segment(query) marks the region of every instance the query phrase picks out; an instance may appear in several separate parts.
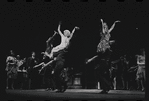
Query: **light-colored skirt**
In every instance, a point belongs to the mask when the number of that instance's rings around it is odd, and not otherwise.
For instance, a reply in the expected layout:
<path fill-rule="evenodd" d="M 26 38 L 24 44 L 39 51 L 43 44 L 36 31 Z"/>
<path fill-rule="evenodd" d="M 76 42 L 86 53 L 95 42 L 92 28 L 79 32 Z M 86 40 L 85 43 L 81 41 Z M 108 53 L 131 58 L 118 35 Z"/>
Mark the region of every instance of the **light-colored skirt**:
<path fill-rule="evenodd" d="M 136 79 L 139 80 L 146 79 L 145 72 L 145 65 L 139 65 L 138 68 L 136 76 Z"/>

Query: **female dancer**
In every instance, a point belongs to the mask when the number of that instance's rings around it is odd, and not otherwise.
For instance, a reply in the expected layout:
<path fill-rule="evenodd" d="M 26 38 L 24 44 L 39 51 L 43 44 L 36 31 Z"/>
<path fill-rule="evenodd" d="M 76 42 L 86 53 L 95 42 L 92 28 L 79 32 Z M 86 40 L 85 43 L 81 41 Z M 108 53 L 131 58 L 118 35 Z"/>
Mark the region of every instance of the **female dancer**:
<path fill-rule="evenodd" d="M 63 92 L 65 91 L 67 86 L 66 85 L 62 91 L 63 80 L 62 82 L 60 75 L 62 70 L 63 70 L 64 66 L 64 60 L 65 62 L 64 56 L 66 52 L 65 50 L 68 48 L 70 41 L 73 36 L 74 33 L 76 29 L 79 29 L 79 27 L 75 27 L 72 31 L 71 33 L 69 30 L 64 30 L 63 34 L 60 30 L 60 26 L 61 26 L 59 23 L 58 28 L 58 32 L 61 37 L 61 43 L 57 46 L 52 49 L 50 54 L 49 55 L 46 51 L 45 54 L 46 55 L 50 58 L 54 58 L 54 59 L 55 62 L 56 60 L 56 64 L 53 72 L 52 73 L 54 74 L 56 86 L 57 86 L 58 91 L 55 92 Z M 57 57 L 55 58 L 53 57 Z"/>
<path fill-rule="evenodd" d="M 15 80 L 17 77 L 17 59 L 16 61 L 15 55 L 12 49 L 10 52 L 10 56 L 7 57 L 6 62 L 6 69 L 5 69 L 7 72 L 7 76 L 6 85 L 6 89 L 9 89 L 9 84 L 11 85 L 11 89 L 14 89 L 14 84 Z M 11 79 L 11 83 L 8 82 L 10 82 Z"/>
<path fill-rule="evenodd" d="M 110 48 L 110 45 L 108 44 L 112 44 L 114 41 L 115 40 L 109 41 L 111 36 L 110 33 L 114 28 L 116 23 L 121 21 L 115 21 L 113 25 L 112 25 L 110 29 L 108 29 L 108 27 L 106 23 L 102 21 L 104 20 L 101 19 L 102 25 L 102 32 L 100 33 L 101 37 L 100 43 L 99 43 L 97 47 L 98 47 L 97 51 L 104 51 L 108 48 Z"/>
<path fill-rule="evenodd" d="M 60 31 L 60 26 L 61 26 L 61 24 L 59 24 L 59 26 L 58 26 L 58 32 L 61 37 L 61 43 L 59 45 L 53 48 L 49 56 L 49 54 L 45 54 L 51 58 L 53 58 L 53 55 L 55 53 L 66 48 L 69 46 L 69 44 L 72 37 L 73 37 L 73 35 L 76 29 L 79 29 L 79 27 L 76 27 L 72 30 L 72 32 L 70 32 L 69 30 L 64 30 L 64 32 L 63 33 Z M 64 34 L 63 34 L 64 33 Z"/>
<path fill-rule="evenodd" d="M 98 81 L 100 81 L 101 87 L 103 90 L 99 93 L 102 94 L 107 94 L 111 87 L 110 78 L 110 74 L 109 70 L 110 68 L 110 63 L 109 61 L 111 52 L 110 47 L 110 43 L 115 42 L 113 41 L 109 41 L 110 37 L 111 37 L 110 33 L 113 29 L 115 25 L 116 22 L 121 22 L 119 21 L 115 21 L 115 22 L 109 30 L 108 27 L 106 23 L 103 23 L 103 21 L 101 18 L 102 26 L 102 32 L 99 34 L 101 34 L 101 38 L 100 42 L 97 47 L 97 55 L 87 61 L 87 63 L 93 61 L 94 59 L 97 63 L 95 70 L 96 76 Z"/>
<path fill-rule="evenodd" d="M 145 84 L 146 80 L 145 71 L 145 50 L 144 49 L 140 50 L 142 51 L 142 55 L 138 55 L 137 60 L 138 67 L 137 74 L 136 73 L 137 78 L 135 78 L 139 81 L 138 82 L 140 81 L 141 82 L 142 90 L 143 91 L 145 91 Z"/>

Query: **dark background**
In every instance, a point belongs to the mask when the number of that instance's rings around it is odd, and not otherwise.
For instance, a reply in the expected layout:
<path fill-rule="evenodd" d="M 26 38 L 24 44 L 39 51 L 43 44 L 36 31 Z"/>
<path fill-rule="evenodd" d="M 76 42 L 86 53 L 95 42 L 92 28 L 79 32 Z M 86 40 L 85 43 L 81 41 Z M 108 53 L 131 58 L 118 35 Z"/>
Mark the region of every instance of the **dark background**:
<path fill-rule="evenodd" d="M 111 33 L 111 39 L 113 39 L 117 42 L 111 46 L 112 50 L 113 50 L 112 59 L 118 59 L 120 55 L 127 54 L 132 55 L 139 54 L 139 49 L 145 46 L 145 40 L 146 42 L 145 36 L 147 28 L 147 10 L 143 2 L 129 2 L 127 1 L 123 3 L 121 2 L 88 2 L 89 3 L 73 2 L 66 3 L 60 2 L 26 2 L 22 0 L 24 2 L 6 2 L 1 4 L 1 36 L 3 45 L 1 49 L 4 50 L 4 60 L 3 64 L 5 64 L 6 57 L 9 53 L 10 49 L 14 50 L 16 54 L 20 54 L 22 58 L 24 57 L 28 57 L 31 55 L 31 51 L 35 51 L 37 53 L 37 57 L 41 58 L 42 55 L 40 53 L 45 50 L 46 46 L 46 41 L 49 37 L 53 35 L 54 30 L 58 31 L 57 30 L 58 24 L 60 20 L 62 23 L 61 27 L 61 31 L 67 29 L 71 31 L 76 25 L 81 28 L 75 32 L 73 37 L 71 43 L 67 57 L 67 62 L 69 66 L 72 66 L 79 70 L 80 67 L 84 62 L 86 58 L 91 58 L 96 52 L 96 48 L 100 40 L 101 22 L 100 20 L 101 18 L 108 24 L 109 28 L 113 24 L 115 20 L 119 20 L 122 22 L 116 24 L 115 28 Z M 56 35 L 54 45 L 58 45 L 60 42 L 60 36 Z"/>

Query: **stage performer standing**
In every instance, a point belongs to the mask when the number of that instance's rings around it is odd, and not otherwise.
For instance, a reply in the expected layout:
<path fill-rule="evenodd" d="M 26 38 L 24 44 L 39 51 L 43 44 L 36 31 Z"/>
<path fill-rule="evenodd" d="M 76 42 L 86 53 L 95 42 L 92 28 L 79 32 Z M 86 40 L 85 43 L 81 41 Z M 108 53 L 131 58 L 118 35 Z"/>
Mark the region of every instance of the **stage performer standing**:
<path fill-rule="evenodd" d="M 6 89 L 9 89 L 9 83 L 11 85 L 11 89 L 14 89 L 14 83 L 17 77 L 17 61 L 15 57 L 15 55 L 12 49 L 10 52 L 10 56 L 7 57 L 6 62 L 6 69 L 5 69 L 7 72 L 7 76 L 6 85 Z"/>
<path fill-rule="evenodd" d="M 142 54 L 137 56 L 137 60 L 138 68 L 136 76 L 138 76 L 136 78 L 138 81 L 139 82 L 140 80 L 142 89 L 143 93 L 145 90 L 146 77 L 145 72 L 145 50 L 143 49 L 141 49 Z"/>

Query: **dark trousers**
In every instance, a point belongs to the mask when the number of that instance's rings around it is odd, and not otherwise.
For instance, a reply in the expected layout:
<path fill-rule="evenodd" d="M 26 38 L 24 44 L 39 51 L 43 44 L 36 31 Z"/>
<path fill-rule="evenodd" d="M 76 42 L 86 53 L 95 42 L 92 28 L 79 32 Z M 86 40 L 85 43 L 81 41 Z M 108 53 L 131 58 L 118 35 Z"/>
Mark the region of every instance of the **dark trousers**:
<path fill-rule="evenodd" d="M 55 89 L 55 87 L 54 76 L 52 74 L 52 66 L 48 66 L 45 68 L 43 80 L 44 83 L 46 88 L 50 88 Z"/>
<path fill-rule="evenodd" d="M 111 88 L 111 83 L 109 78 L 107 74 L 103 75 L 99 75 L 99 81 L 101 85 L 101 89 L 103 89 L 105 91 L 109 91 Z"/>
<path fill-rule="evenodd" d="M 101 61 L 97 68 L 95 70 L 96 75 L 96 79 L 100 82 L 101 88 L 102 89 L 105 91 L 109 91 L 110 90 L 112 85 L 110 79 L 110 73 L 107 62 L 105 61 Z"/>
<path fill-rule="evenodd" d="M 62 87 L 63 83 L 60 75 L 62 70 L 63 70 L 64 66 L 64 61 L 59 60 L 59 61 L 56 62 L 56 65 L 54 71 L 55 83 L 58 90 L 62 90 Z"/>
<path fill-rule="evenodd" d="M 40 88 L 40 83 L 42 82 L 38 82 L 42 80 L 41 79 L 38 73 L 39 72 L 35 70 L 31 72 L 30 73 L 28 79 L 28 88 L 31 89 L 36 89 Z"/>

